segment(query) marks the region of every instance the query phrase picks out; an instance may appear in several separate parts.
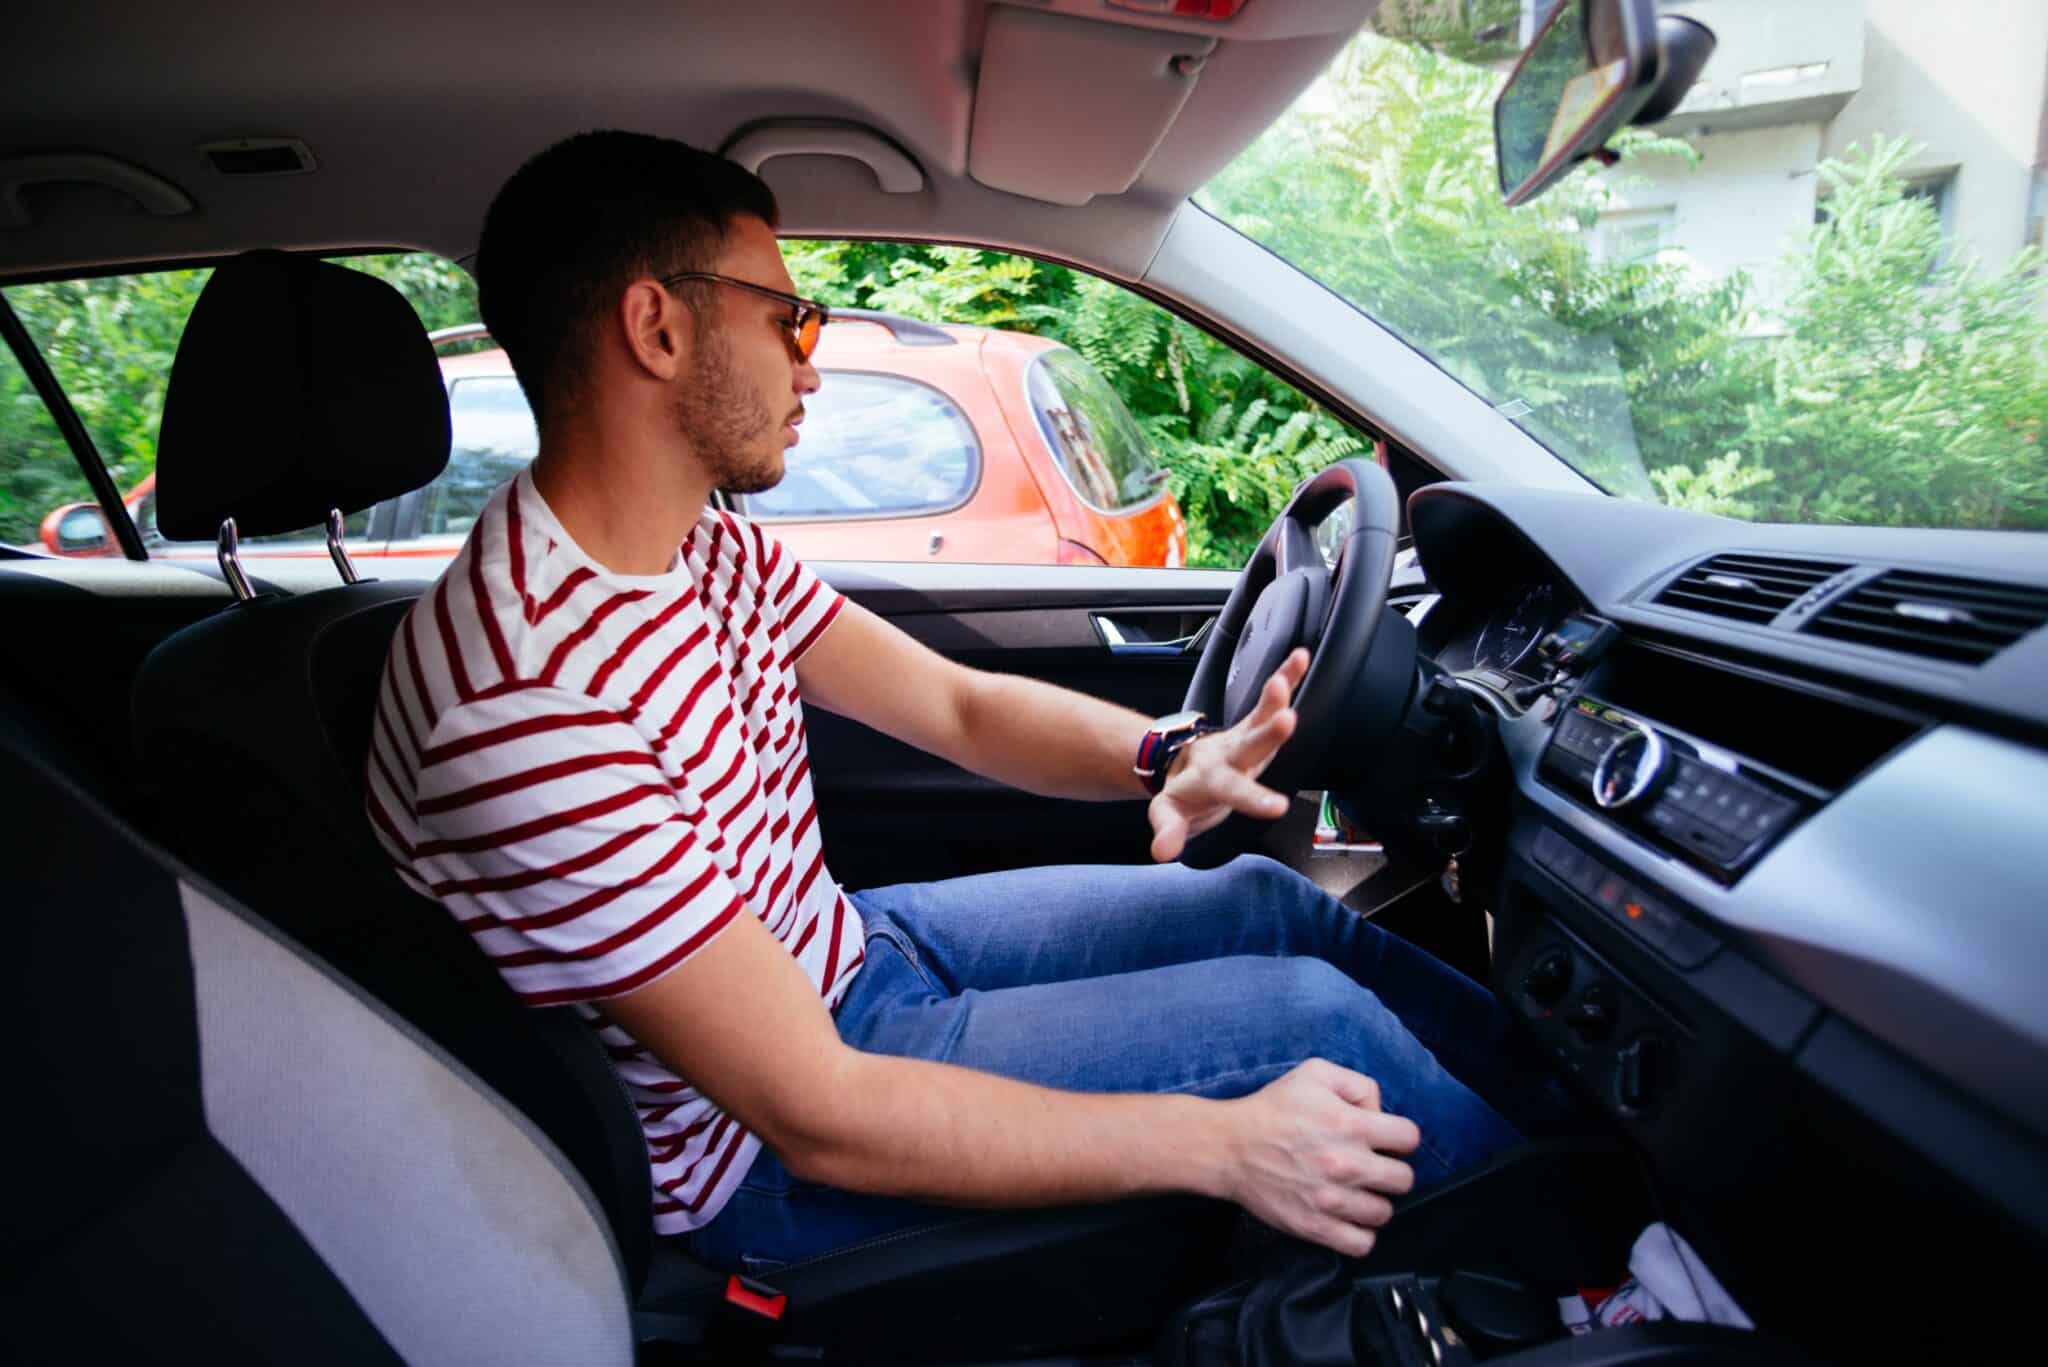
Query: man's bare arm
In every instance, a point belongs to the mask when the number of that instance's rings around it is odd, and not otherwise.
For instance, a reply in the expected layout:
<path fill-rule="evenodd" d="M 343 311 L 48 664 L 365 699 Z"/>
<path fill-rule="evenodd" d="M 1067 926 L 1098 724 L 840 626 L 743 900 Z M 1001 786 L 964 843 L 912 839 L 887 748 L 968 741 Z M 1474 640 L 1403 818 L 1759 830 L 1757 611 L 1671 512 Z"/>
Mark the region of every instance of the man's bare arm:
<path fill-rule="evenodd" d="M 847 715 L 970 770 L 1035 793 L 1086 799 L 1132 798 L 1146 792 L 1131 768 L 1147 719 L 1125 708 L 1034 680 L 972 670 L 945 659 L 857 604 L 848 603 L 797 666 L 805 700 Z M 1295 650 L 1268 679 L 1253 710 L 1236 725 L 1187 745 L 1175 758 L 1165 791 L 1151 799 L 1148 815 L 1155 833 L 1151 853 L 1160 861 L 1178 858 L 1186 842 L 1234 812 L 1270 821 L 1287 811 L 1286 797 L 1255 781 L 1293 732 L 1295 717 L 1289 702 L 1310 665 L 1307 650 Z"/>
<path fill-rule="evenodd" d="M 1148 719 L 1135 711 L 1032 679 L 974 670 L 949 660 L 856 603 L 849 602 L 796 665 L 804 700 L 849 717 L 969 770 L 1036 794 L 1083 799 L 1131 798 L 1146 794 L 1130 767 Z"/>
<path fill-rule="evenodd" d="M 1412 1122 L 1382 1113 L 1371 1080 L 1326 1062 L 1309 1062 L 1253 1096 L 1226 1102 L 1179 1096 L 1083 1094 L 1039 1087 L 952 1065 L 863 1053 L 843 1044 L 814 988 L 784 949 L 751 917 L 739 916 L 687 962 L 647 987 L 606 1003 L 607 1013 L 754 1132 L 801 1178 L 849 1190 L 980 1207 L 1027 1207 L 1187 1191 L 1233 1200 L 1275 1226 L 1354 1255 L 1363 1252 L 1392 1211 L 1387 1198 L 1412 1185 L 1412 1170 L 1389 1154 L 1412 1152 L 1419 1136 Z"/>

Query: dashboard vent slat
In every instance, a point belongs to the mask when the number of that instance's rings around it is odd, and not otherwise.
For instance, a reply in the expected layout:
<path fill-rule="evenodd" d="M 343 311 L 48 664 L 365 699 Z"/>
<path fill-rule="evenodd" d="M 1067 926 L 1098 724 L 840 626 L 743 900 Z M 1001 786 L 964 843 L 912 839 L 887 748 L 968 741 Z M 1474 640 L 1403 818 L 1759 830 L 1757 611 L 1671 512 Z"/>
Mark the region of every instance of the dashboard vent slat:
<path fill-rule="evenodd" d="M 1980 664 L 2017 640 L 2048 623 L 2048 590 L 1913 571 L 1890 571 L 1857 588 L 1816 615 L 1803 629 L 1818 635 L 1934 659 L 1972 665 Z"/>
<path fill-rule="evenodd" d="M 1849 568 L 1846 563 L 1726 553 L 1696 565 L 1668 584 L 1653 601 L 1660 605 L 1745 622 L 1767 624 L 1811 590 Z"/>

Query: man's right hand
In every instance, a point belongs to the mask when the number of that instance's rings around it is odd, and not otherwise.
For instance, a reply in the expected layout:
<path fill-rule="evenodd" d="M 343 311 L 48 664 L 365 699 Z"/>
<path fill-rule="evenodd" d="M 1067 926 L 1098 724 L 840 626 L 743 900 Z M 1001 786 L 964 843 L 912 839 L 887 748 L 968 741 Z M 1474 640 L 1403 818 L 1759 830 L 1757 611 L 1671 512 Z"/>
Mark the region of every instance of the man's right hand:
<path fill-rule="evenodd" d="M 1408 1193 L 1414 1183 L 1413 1169 L 1392 1155 L 1413 1153 L 1421 1137 L 1413 1121 L 1381 1111 L 1378 1085 L 1370 1078 L 1323 1060 L 1309 1060 L 1254 1094 L 1227 1103 L 1232 1131 L 1230 1169 L 1224 1195 L 1270 1226 L 1350 1256 L 1365 1256 L 1392 1213 L 1391 1197 Z"/>

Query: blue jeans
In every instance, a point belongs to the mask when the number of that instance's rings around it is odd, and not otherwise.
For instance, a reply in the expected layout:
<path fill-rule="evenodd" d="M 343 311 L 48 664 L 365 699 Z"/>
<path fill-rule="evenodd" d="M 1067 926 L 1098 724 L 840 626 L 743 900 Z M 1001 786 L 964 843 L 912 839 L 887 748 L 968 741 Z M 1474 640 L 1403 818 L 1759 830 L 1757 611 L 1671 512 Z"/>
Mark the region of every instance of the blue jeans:
<path fill-rule="evenodd" d="M 1374 1077 L 1386 1110 L 1417 1122 L 1422 1145 L 1410 1159 L 1419 1188 L 1483 1160 L 1521 1137 L 1505 1115 L 1540 1128 L 1566 1104 L 1545 1076 L 1518 1073 L 1506 1058 L 1507 1015 L 1488 990 L 1354 913 L 1291 869 L 1265 857 L 1243 856 L 1212 872 L 1169 865 L 1048 867 L 873 889 L 850 895 L 865 921 L 866 960 L 835 1016 L 842 1039 L 862 1051 L 946 1062 L 1060 1089 L 1115 1093 L 1181 1093 L 1224 1099 L 1253 1092 L 1310 1058 L 1323 1058 Z M 724 1210 L 686 1239 L 696 1257 L 727 1270 L 763 1273 L 888 1233 L 969 1217 L 971 1211 L 799 1182 L 764 1148 Z"/>

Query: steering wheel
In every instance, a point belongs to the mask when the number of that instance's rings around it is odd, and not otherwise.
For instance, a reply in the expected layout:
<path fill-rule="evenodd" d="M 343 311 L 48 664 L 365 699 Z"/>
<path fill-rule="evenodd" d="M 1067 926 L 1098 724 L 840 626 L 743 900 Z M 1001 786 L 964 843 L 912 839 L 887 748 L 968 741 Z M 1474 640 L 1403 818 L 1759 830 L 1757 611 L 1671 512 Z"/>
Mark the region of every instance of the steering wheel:
<path fill-rule="evenodd" d="M 1354 760 L 1401 715 L 1414 678 L 1414 636 L 1405 619 L 1385 611 L 1399 528 L 1399 498 L 1388 472 L 1368 460 L 1348 459 L 1326 468 L 1300 485 L 1256 548 L 1210 632 L 1183 705 L 1229 727 L 1250 714 L 1266 681 L 1294 648 L 1306 646 L 1312 659 L 1293 700 L 1298 726 L 1259 780 L 1284 795 L 1356 777 Z M 1188 844 L 1181 859 L 1199 868 L 1217 865 L 1254 843 L 1261 823 L 1235 813 Z M 1355 500 L 1355 519 L 1333 568 L 1327 565 L 1313 535 L 1314 527 L 1347 499 Z"/>

